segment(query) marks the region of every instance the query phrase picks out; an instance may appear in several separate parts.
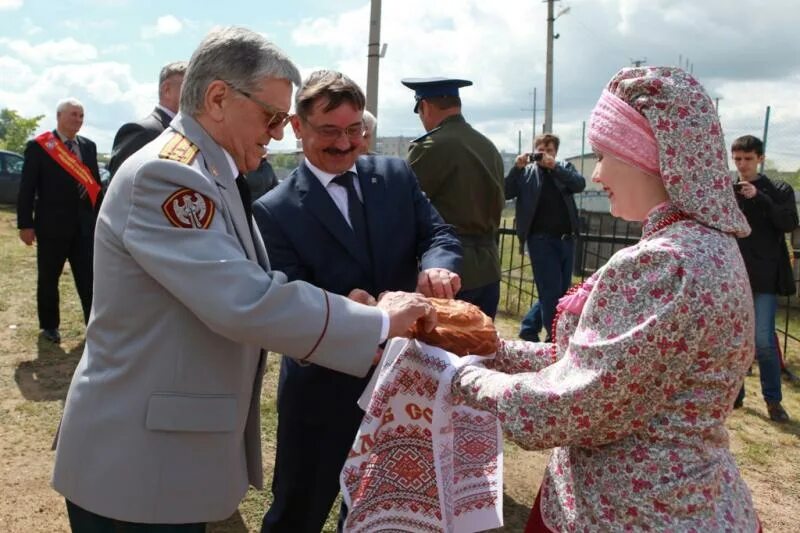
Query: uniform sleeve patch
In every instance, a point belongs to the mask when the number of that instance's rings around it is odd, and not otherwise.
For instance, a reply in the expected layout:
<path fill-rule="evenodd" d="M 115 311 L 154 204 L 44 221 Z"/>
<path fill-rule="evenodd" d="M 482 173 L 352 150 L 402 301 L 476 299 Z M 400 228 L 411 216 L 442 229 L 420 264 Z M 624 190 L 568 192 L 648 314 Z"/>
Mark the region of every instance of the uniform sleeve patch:
<path fill-rule="evenodd" d="M 215 212 L 215 205 L 211 199 L 200 193 L 188 188 L 181 188 L 169 196 L 162 205 L 162 210 L 169 222 L 175 227 L 191 229 L 207 229 L 212 222 Z"/>

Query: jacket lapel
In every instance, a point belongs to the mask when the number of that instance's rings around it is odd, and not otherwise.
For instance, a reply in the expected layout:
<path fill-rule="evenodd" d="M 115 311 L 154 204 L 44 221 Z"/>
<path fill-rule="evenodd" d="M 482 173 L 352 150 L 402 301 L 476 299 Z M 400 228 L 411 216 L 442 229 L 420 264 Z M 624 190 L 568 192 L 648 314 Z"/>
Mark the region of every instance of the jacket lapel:
<path fill-rule="evenodd" d="M 172 119 L 170 118 L 168 114 L 161 109 L 156 107 L 151 114 L 164 128 L 168 127 Z"/>
<path fill-rule="evenodd" d="M 298 177 L 297 184 L 300 200 L 306 209 L 315 216 L 332 235 L 337 240 L 341 243 L 351 256 L 353 256 L 366 271 L 370 271 L 370 262 L 368 253 L 359 246 L 354 233 L 319 180 L 313 174 L 303 162 L 298 169 Z"/>
<path fill-rule="evenodd" d="M 391 242 L 390 236 L 385 233 L 390 226 L 388 222 L 388 214 L 391 208 L 388 202 L 385 177 L 375 173 L 374 164 L 372 157 L 359 157 L 356 163 L 356 167 L 365 207 L 365 216 L 372 256 L 372 268 L 373 278 L 376 282 L 376 286 L 382 286 L 378 281 L 382 273 L 390 271 L 382 266 L 382 260 L 386 255 L 381 251 L 385 244 Z"/>

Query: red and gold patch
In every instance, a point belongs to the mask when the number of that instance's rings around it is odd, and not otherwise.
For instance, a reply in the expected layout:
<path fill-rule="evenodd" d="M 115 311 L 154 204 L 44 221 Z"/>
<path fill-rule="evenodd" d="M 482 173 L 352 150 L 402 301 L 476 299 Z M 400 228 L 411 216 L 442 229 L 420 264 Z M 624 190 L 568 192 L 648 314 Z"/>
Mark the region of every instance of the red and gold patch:
<path fill-rule="evenodd" d="M 162 205 L 162 210 L 169 221 L 174 227 L 185 228 L 207 229 L 210 225 L 213 219 L 215 212 L 215 205 L 211 199 L 204 195 L 198 192 L 188 188 L 181 188 L 169 196 Z"/>

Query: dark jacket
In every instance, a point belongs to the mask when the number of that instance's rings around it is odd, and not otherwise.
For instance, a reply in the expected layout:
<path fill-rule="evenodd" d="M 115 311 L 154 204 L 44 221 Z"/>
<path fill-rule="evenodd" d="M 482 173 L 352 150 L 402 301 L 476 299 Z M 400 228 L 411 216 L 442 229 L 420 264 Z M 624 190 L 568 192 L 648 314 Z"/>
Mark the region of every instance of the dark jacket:
<path fill-rule="evenodd" d="M 737 239 L 745 264 L 753 292 L 784 295 L 790 295 L 796 292 L 785 235 L 798 227 L 798 216 L 793 188 L 783 181 L 773 181 L 761 174 L 752 183 L 758 192 L 753 198 L 747 199 L 736 193 L 737 203 L 747 219 L 752 231 L 748 237 Z"/>
<path fill-rule="evenodd" d="M 253 214 L 265 243 L 272 268 L 283 271 L 291 281 L 303 280 L 335 293 L 345 295 L 355 288 L 362 288 L 376 297 L 385 290 L 415 291 L 419 269 L 439 267 L 458 273 L 461 267 L 461 246 L 452 228 L 444 222 L 420 189 L 416 176 L 402 159 L 382 156 L 360 156 L 355 164 L 363 197 L 372 258 L 370 262 L 368 251 L 360 249 L 352 231 L 326 190 L 304 163 L 278 186 L 253 204 Z M 279 382 L 279 408 L 283 416 L 287 409 L 296 410 L 296 416 L 324 420 L 340 417 L 360 419 L 363 413 L 355 403 L 366 384 L 366 378 L 356 378 L 315 365 L 305 366 L 285 359 Z"/>
<path fill-rule="evenodd" d="M 157 106 L 148 116 L 137 122 L 126 123 L 120 128 L 115 136 L 112 149 L 112 155 L 107 166 L 112 178 L 123 162 L 131 155 L 161 134 L 171 122 L 170 116 Z"/>
<path fill-rule="evenodd" d="M 564 199 L 570 220 L 571 231 L 574 235 L 578 235 L 579 227 L 577 209 L 574 198 L 574 194 L 582 192 L 586 185 L 585 179 L 570 162 L 557 162 L 556 167 L 552 170 L 540 167 L 534 163 L 527 164 L 524 168 L 512 167 L 505 179 L 505 195 L 507 199 L 516 199 L 516 231 L 523 248 L 528 236 L 532 222 L 536 213 L 541 191 L 543 179 L 551 179 Z"/>
<path fill-rule="evenodd" d="M 455 227 L 464 247 L 464 260 L 461 286 L 468 291 L 500 280 L 500 263 L 496 240 L 501 216 L 504 205 L 502 158 L 492 142 L 469 125 L 460 113 L 446 118 L 435 128 L 412 142 L 408 156 L 409 164 L 418 178 L 422 189 L 445 221 Z"/>
<path fill-rule="evenodd" d="M 34 228 L 37 238 L 48 237 L 70 237 L 84 225 L 88 224 L 93 227 L 97 212 L 100 208 L 101 196 L 98 196 L 94 209 L 88 197 L 81 198 L 77 181 L 53 159 L 34 139 L 27 143 L 17 204 L 17 224 L 19 229 Z M 96 146 L 94 142 L 82 136 L 76 136 L 83 163 L 90 171 L 96 182 L 100 184 Z"/>
<path fill-rule="evenodd" d="M 245 174 L 246 181 L 251 193 L 251 198 L 255 201 L 278 185 L 278 179 L 270 163 L 263 157 L 258 168 Z"/>

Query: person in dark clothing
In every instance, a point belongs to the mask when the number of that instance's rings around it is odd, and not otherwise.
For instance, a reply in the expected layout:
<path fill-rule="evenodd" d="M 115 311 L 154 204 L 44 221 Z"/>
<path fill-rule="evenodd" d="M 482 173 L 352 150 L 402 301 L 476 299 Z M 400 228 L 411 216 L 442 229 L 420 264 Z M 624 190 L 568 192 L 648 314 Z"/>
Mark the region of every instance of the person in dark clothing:
<path fill-rule="evenodd" d="M 469 124 L 462 112 L 462 104 L 459 89 L 473 85 L 469 80 L 442 78 L 405 78 L 400 83 L 415 91 L 415 111 L 427 133 L 412 141 L 407 158 L 409 164 L 419 179 L 421 188 L 445 221 L 454 226 L 464 249 L 463 286 L 457 298 L 474 304 L 494 320 L 499 303 L 501 266 L 497 237 L 505 200 L 503 193 L 503 166 L 500 154 L 492 141 Z"/>
<path fill-rule="evenodd" d="M 273 168 L 267 159 L 266 153 L 256 170 L 245 174 L 245 178 L 251 194 L 251 198 L 254 202 L 278 185 L 278 180 Z"/>
<path fill-rule="evenodd" d="M 84 320 L 88 323 L 92 301 L 92 265 L 94 226 L 102 197 L 96 147 L 93 141 L 77 134 L 84 122 L 84 108 L 78 100 L 71 98 L 60 101 L 57 107 L 56 129 L 39 135 L 26 146 L 17 206 L 17 222 L 20 238 L 28 247 L 37 241 L 37 308 L 41 337 L 57 344 L 61 341 L 58 282 L 66 261 L 69 261 L 82 307 Z"/>
<path fill-rule="evenodd" d="M 745 263 L 753 294 L 755 317 L 755 334 L 756 356 L 759 366 L 762 391 L 770 419 L 777 422 L 787 422 L 790 418 L 782 406 L 781 369 L 775 334 L 775 318 L 778 295 L 790 295 L 796 292 L 784 234 L 798 227 L 798 215 L 793 188 L 783 181 L 774 181 L 758 171 L 758 167 L 764 159 L 764 146 L 762 140 L 750 135 L 746 135 L 735 140 L 731 148 L 733 160 L 738 172 L 740 181 L 734 185 L 738 204 L 752 228 L 752 232 L 748 237 L 737 239 Z M 744 402 L 744 384 L 733 406 L 740 407 Z"/>
<path fill-rule="evenodd" d="M 108 168 L 112 179 L 123 162 L 142 147 L 159 136 L 167 127 L 178 111 L 181 88 L 187 65 L 184 60 L 167 64 L 161 70 L 159 76 L 159 102 L 148 116 L 137 122 L 127 123 L 120 127 L 114 138 L 111 157 L 108 164 Z"/>
<path fill-rule="evenodd" d="M 507 199 L 516 199 L 516 231 L 523 249 L 527 245 L 539 298 L 523 319 L 519 335 L 522 340 L 539 341 L 538 333 L 543 325 L 546 330 L 546 342 L 551 341 L 551 329 L 558 299 L 569 289 L 574 259 L 574 238 L 579 231 L 577 209 L 573 195 L 585 189 L 585 179 L 571 163 L 556 161 L 560 140 L 554 134 L 543 134 L 536 137 L 534 144 L 534 153 L 520 154 L 505 179 L 505 195 Z"/>

